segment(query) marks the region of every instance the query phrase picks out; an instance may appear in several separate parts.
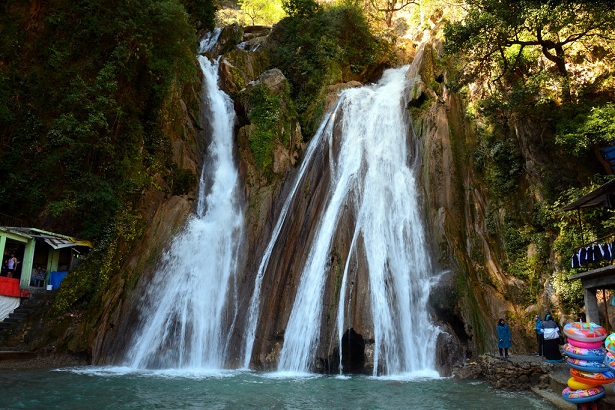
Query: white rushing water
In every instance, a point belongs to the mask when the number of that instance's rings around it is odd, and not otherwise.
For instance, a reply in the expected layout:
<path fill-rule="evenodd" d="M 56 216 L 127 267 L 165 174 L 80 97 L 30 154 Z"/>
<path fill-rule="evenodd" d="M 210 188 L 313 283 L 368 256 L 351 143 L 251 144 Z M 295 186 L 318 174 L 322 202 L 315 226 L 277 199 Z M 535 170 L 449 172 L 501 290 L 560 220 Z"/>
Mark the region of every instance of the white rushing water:
<path fill-rule="evenodd" d="M 301 178 L 310 165 L 313 156 L 326 134 L 325 130 L 332 132 L 333 121 L 330 121 L 331 115 L 327 115 L 314 137 L 305 154 L 295 182 L 281 210 L 267 247 L 261 259 L 255 281 L 254 290 L 250 301 L 245 341 L 244 352 L 244 368 L 248 369 L 251 358 L 258 320 L 261 299 L 260 297 L 263 278 L 269 263 L 271 255 L 289 211 L 291 203 L 301 182 Z"/>
<path fill-rule="evenodd" d="M 330 161 L 332 185 L 326 201 L 326 208 L 319 222 L 301 278 L 285 334 L 278 369 L 282 372 L 310 372 L 319 341 L 324 286 L 333 237 L 337 229 L 341 212 L 347 205 L 354 210 L 357 219 L 348 261 L 352 258 L 358 243 L 362 242 L 368 266 L 370 303 L 374 327 L 374 375 L 383 374 L 389 375 L 433 370 L 435 340 L 438 330 L 430 322 L 427 306 L 432 270 L 425 242 L 419 196 L 415 176 L 415 160 L 409 153 L 404 99 L 405 75 L 407 68 L 388 70 L 378 84 L 344 91 L 332 118 L 338 118 L 335 128 L 339 129 L 340 146 L 338 156 Z M 338 310 L 338 337 L 340 347 L 344 332 L 346 296 L 348 284 L 348 262 L 346 262 Z M 333 143 L 333 119 L 327 119 L 327 124 L 312 144 L 328 143 L 331 150 Z"/>
<path fill-rule="evenodd" d="M 196 214 L 190 217 L 183 231 L 173 241 L 156 272 L 146 296 L 147 310 L 142 312 L 142 328 L 137 332 L 135 340 L 127 358 L 129 367 L 144 368 L 207 368 L 218 369 L 223 367 L 237 311 L 236 280 L 238 246 L 242 237 L 243 217 L 241 206 L 238 202 L 238 172 L 233 161 L 233 127 L 235 115 L 231 99 L 218 88 L 218 64 L 210 62 L 206 57 L 200 56 L 199 60 L 203 73 L 203 106 L 210 110 L 203 122 L 210 124 L 212 132 L 211 141 L 207 151 L 200 183 Z"/>

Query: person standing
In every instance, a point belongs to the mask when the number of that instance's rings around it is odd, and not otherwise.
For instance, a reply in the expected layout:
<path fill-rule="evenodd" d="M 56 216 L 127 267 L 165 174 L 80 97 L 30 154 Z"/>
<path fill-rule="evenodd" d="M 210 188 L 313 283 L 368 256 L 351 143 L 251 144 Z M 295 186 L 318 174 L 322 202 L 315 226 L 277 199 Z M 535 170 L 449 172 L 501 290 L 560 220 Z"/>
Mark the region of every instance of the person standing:
<path fill-rule="evenodd" d="M 559 340 L 560 332 L 559 327 L 550 314 L 547 314 L 543 323 L 544 337 L 544 341 L 543 352 L 547 362 L 563 362 L 563 358 L 560 351 L 559 346 Z"/>
<path fill-rule="evenodd" d="M 543 322 L 540 315 L 536 315 L 535 318 L 535 330 L 537 342 L 537 351 L 536 355 L 540 357 L 543 355 L 544 339 L 544 335 Z"/>
<path fill-rule="evenodd" d="M 508 326 L 505 322 L 503 318 L 499 318 L 496 328 L 498 340 L 498 344 L 500 359 L 507 358 L 508 360 L 509 356 L 508 350 L 512 344 L 511 338 L 511 334 L 510 330 Z"/>
<path fill-rule="evenodd" d="M 13 255 L 12 253 L 7 262 L 7 276 L 8 278 L 12 278 L 15 271 L 16 270 L 18 261 L 14 254 Z"/>

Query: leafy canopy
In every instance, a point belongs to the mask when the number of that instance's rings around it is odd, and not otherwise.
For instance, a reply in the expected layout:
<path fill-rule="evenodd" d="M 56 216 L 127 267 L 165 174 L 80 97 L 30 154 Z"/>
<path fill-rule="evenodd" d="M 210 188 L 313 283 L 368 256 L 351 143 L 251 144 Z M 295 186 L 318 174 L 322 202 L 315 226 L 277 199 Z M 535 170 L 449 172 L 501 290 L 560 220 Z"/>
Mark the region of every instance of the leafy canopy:
<path fill-rule="evenodd" d="M 172 172 L 167 136 L 163 134 L 165 102 L 197 78 L 195 59 L 196 30 L 193 24 L 208 25 L 213 21 L 213 1 L 167 0 L 77 0 L 73 1 L 53 0 L 47 2 L 28 2 L 10 1 L 0 3 L 0 111 L 0 208 L 5 213 L 45 228 L 93 239 L 99 238 L 113 221 L 117 212 L 135 205 L 153 173 L 169 176 Z M 188 14 L 186 6 L 196 14 Z"/>
<path fill-rule="evenodd" d="M 579 42 L 594 39 L 612 40 L 609 36 L 615 25 L 615 12 L 611 1 L 577 1 L 555 0 L 546 1 L 528 0 L 466 0 L 467 14 L 463 20 L 448 24 L 445 28 L 445 50 L 450 53 L 464 53 L 470 63 L 466 68 L 466 73 L 473 75 L 494 73 L 496 77 L 509 73 L 523 66 L 524 54 L 527 48 L 537 50 L 552 64 L 560 75 L 568 76 L 569 48 Z"/>
<path fill-rule="evenodd" d="M 565 116 L 558 122 L 556 138 L 556 142 L 564 147 L 576 156 L 590 154 L 595 147 L 602 147 L 615 144 L 615 105 L 609 102 L 603 106 L 597 107 L 593 107 L 588 111 L 580 111 L 575 115 Z"/>
<path fill-rule="evenodd" d="M 239 0 L 238 3 L 244 13 L 250 20 L 249 24 L 254 25 L 258 24 L 271 26 L 276 23 L 284 17 L 285 15 L 281 0 Z"/>

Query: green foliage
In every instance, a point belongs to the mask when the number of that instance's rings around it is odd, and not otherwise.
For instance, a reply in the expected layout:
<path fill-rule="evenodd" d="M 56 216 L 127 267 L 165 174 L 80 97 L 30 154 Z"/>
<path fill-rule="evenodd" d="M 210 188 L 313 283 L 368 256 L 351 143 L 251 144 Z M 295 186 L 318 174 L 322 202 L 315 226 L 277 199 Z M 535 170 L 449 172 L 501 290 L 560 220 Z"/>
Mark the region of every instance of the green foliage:
<path fill-rule="evenodd" d="M 251 21 L 247 22 L 251 25 L 267 25 L 269 26 L 275 24 L 285 16 L 285 12 L 283 8 L 281 0 L 239 0 L 238 3 L 244 13 Z"/>
<path fill-rule="evenodd" d="M 321 9 L 317 2 L 313 0 L 282 0 L 282 5 L 284 10 L 290 17 L 305 18 L 311 18 L 315 16 Z"/>
<path fill-rule="evenodd" d="M 264 85 L 260 84 L 251 90 L 249 97 L 249 104 L 251 108 L 248 114 L 248 118 L 253 126 L 249 136 L 250 147 L 258 167 L 265 176 L 270 179 L 273 175 L 273 152 L 278 142 L 288 147 L 290 140 L 293 124 L 298 119 L 293 106 L 289 104 L 288 88 L 283 95 L 272 95 Z"/>
<path fill-rule="evenodd" d="M 602 148 L 609 145 L 615 144 L 615 105 L 608 101 L 606 104 L 596 107 L 580 107 L 576 106 L 574 111 L 570 110 L 570 115 L 564 115 L 558 123 L 557 127 L 556 142 L 564 147 L 567 151 L 572 153 L 576 156 L 586 155 L 593 152 L 595 148 Z"/>
<path fill-rule="evenodd" d="M 190 17 L 190 23 L 198 29 L 206 29 L 212 31 L 215 27 L 215 15 L 217 10 L 213 0 L 180 0 Z"/>
<path fill-rule="evenodd" d="M 313 132 L 322 113 L 322 102 L 325 85 L 359 78 L 366 68 L 380 59 L 382 49 L 372 34 L 364 16 L 359 8 L 347 6 L 335 6 L 317 10 L 312 13 L 296 13 L 287 11 L 290 17 L 283 19 L 271 35 L 273 41 L 271 62 L 273 66 L 280 68 L 290 82 L 295 103 L 302 122 L 302 128 L 308 135 Z"/>
<path fill-rule="evenodd" d="M 173 175 L 168 138 L 162 131 L 166 100 L 179 96 L 183 87 L 197 79 L 197 66 L 194 58 L 196 39 L 194 24 L 211 27 L 215 11 L 211 1 L 150 0 L 108 1 L 79 0 L 71 2 L 54 0 L 43 4 L 41 13 L 31 15 L 28 3 L 4 2 L 0 7 L 0 33 L 4 41 L 0 44 L 0 147 L 0 208 L 6 213 L 52 230 L 93 239 L 100 237 L 108 226 L 113 224 L 117 212 L 140 200 L 139 192 L 151 181 L 147 173 L 175 178 L 174 189 L 185 192 L 190 184 L 188 175 Z"/>
<path fill-rule="evenodd" d="M 572 211 L 562 212 L 560 208 L 578 199 L 607 182 L 608 178 L 602 176 L 596 175 L 593 179 L 592 183 L 582 189 L 573 187 L 563 191 L 561 195 L 555 203 L 546 210 L 553 224 L 557 229 L 558 235 L 553 245 L 554 250 L 567 262 L 562 264 L 567 270 L 570 269 L 569 261 L 572 254 L 572 250 L 585 244 L 606 236 L 613 232 L 612 227 L 615 217 L 615 213 L 602 207 L 597 207 L 584 209 L 580 214 L 581 219 L 579 221 L 579 213 Z M 583 227 L 582 233 L 581 226 Z"/>
<path fill-rule="evenodd" d="M 492 97 L 481 101 L 479 111 L 484 117 L 484 122 L 479 132 L 478 146 L 474 153 L 474 158 L 477 169 L 483 173 L 492 197 L 497 202 L 505 202 L 507 198 L 516 196 L 523 176 L 524 168 L 524 159 L 517 144 L 516 140 L 505 120 L 507 113 L 505 104 L 499 99 Z"/>
<path fill-rule="evenodd" d="M 194 190 L 197 180 L 195 174 L 191 170 L 185 169 L 180 169 L 175 166 L 174 168 L 172 182 L 172 195 L 184 195 L 189 193 Z"/>
<path fill-rule="evenodd" d="M 53 318 L 73 309 L 84 309 L 94 297 L 100 298 L 102 294 L 107 288 L 110 279 L 119 272 L 123 259 L 120 255 L 126 254 L 130 249 L 143 234 L 144 225 L 140 214 L 125 209 L 118 213 L 112 229 L 108 229 L 100 238 L 98 245 L 78 267 L 63 280 L 63 286 L 60 287 L 56 296 L 50 313 Z"/>
<path fill-rule="evenodd" d="M 569 274 L 563 271 L 556 271 L 552 277 L 551 283 L 563 305 L 564 310 L 568 312 L 578 311 L 580 306 L 583 306 L 583 294 L 582 285 L 580 280 L 572 281 L 569 280 Z"/>
<path fill-rule="evenodd" d="M 470 0 L 465 2 L 467 6 L 467 13 L 463 20 L 448 24 L 444 30 L 446 39 L 445 48 L 448 53 L 465 53 L 468 62 L 463 70 L 469 81 L 480 75 L 499 80 L 504 76 L 523 78 L 545 70 L 537 63 L 539 52 L 545 64 L 553 64 L 556 70 L 551 76 L 558 79 L 563 95 L 566 99 L 570 97 L 570 80 L 567 65 L 571 59 L 571 53 L 576 45 L 588 41 L 604 41 L 608 48 L 612 46 L 612 41 L 607 39 L 603 34 L 610 32 L 615 25 L 615 12 L 607 2 L 574 1 L 552 1 L 546 2 L 506 0 Z"/>

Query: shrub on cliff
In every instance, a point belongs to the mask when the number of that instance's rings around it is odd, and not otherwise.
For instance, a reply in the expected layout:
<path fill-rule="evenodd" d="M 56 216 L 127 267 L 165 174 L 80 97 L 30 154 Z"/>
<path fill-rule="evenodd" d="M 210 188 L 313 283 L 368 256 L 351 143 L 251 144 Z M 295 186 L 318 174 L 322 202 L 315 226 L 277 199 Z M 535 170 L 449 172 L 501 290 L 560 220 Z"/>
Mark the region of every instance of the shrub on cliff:
<path fill-rule="evenodd" d="M 382 49 L 371 32 L 368 23 L 360 8 L 352 6 L 332 6 L 323 8 L 310 6 L 310 1 L 287 2 L 287 13 L 291 16 L 282 20 L 274 29 L 271 35 L 272 41 L 271 65 L 280 69 L 291 83 L 293 97 L 306 135 L 311 135 L 322 115 L 322 91 L 324 86 L 345 81 L 360 79 L 368 67 L 378 61 Z"/>

